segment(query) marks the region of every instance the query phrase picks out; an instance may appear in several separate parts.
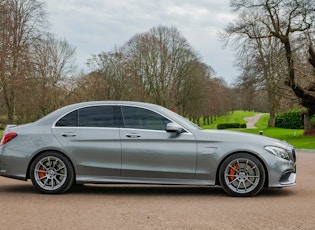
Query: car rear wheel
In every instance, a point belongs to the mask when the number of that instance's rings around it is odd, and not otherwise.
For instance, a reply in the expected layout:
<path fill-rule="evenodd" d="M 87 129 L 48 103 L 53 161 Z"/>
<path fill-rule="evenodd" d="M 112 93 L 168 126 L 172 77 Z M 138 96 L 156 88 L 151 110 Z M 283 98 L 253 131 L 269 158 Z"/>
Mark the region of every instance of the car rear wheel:
<path fill-rule="evenodd" d="M 219 171 L 219 177 L 220 183 L 226 193 L 232 196 L 253 196 L 257 194 L 262 188 L 264 184 L 265 180 L 265 171 L 263 166 L 261 162 L 255 157 L 249 154 L 245 153 L 237 153 L 227 158 L 222 164 Z"/>
<path fill-rule="evenodd" d="M 45 152 L 45 153 L 38 155 L 32 163 L 30 169 L 30 177 L 35 188 L 39 190 L 41 193 L 52 194 L 64 193 L 72 186 L 74 179 L 74 171 L 71 163 L 66 157 L 61 154 L 57 152 Z"/>

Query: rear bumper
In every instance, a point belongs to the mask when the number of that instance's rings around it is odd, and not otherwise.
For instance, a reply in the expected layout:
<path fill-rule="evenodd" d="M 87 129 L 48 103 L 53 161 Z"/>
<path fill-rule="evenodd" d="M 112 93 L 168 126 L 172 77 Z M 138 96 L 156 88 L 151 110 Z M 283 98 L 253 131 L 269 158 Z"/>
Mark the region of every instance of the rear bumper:
<path fill-rule="evenodd" d="M 0 147 L 0 176 L 2 176 L 16 179 L 25 180 L 27 179 L 26 173 L 27 171 L 27 162 L 24 157 L 18 154 L 8 155 L 5 154 L 5 147 L 1 146 L 3 147 Z"/>

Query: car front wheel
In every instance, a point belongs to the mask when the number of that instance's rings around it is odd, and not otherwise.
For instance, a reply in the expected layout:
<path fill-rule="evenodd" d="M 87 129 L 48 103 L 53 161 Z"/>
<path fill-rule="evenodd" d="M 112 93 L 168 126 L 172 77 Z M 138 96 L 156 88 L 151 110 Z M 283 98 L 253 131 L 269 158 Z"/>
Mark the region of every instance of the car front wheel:
<path fill-rule="evenodd" d="M 54 194 L 63 193 L 67 191 L 72 185 L 74 180 L 74 171 L 71 163 L 66 157 L 61 154 L 57 152 L 46 152 L 41 154 L 35 158 L 31 165 L 30 170 L 30 177 L 35 188 L 39 190 L 41 193 Z"/>
<path fill-rule="evenodd" d="M 264 184 L 265 180 L 265 172 L 264 168 L 262 164 L 256 157 L 246 153 L 237 153 L 227 158 L 222 164 L 219 171 L 219 177 L 220 183 L 226 193 L 232 196 L 253 196 L 257 194 L 262 188 Z"/>

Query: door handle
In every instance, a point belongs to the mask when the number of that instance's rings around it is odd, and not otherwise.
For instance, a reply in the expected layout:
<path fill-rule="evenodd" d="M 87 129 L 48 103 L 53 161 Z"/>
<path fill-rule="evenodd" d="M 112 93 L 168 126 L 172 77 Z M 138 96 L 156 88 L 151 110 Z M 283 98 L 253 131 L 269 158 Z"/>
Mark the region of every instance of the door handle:
<path fill-rule="evenodd" d="M 78 136 L 74 133 L 62 133 L 61 135 L 64 137 L 73 137 Z"/>
<path fill-rule="evenodd" d="M 142 136 L 139 134 L 127 134 L 125 135 L 129 138 L 138 138 Z"/>

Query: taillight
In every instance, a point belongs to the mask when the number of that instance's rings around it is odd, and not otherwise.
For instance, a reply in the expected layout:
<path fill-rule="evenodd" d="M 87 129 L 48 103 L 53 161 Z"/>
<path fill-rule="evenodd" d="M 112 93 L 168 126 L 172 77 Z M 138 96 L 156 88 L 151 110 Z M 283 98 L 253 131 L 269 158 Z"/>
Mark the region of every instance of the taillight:
<path fill-rule="evenodd" d="M 1 140 L 0 145 L 4 145 L 5 144 L 16 137 L 17 137 L 18 134 L 14 132 L 11 132 L 4 134 Z"/>

